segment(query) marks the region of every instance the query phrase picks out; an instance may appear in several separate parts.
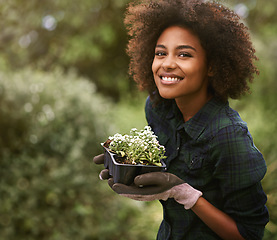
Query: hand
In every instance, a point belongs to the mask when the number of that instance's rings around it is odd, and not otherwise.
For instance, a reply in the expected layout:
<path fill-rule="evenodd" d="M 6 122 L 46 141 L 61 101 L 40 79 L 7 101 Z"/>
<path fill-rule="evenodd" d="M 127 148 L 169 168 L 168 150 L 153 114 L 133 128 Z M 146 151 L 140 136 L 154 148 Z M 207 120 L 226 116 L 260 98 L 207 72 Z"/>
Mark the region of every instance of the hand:
<path fill-rule="evenodd" d="M 203 193 L 195 189 L 181 179 L 174 175 L 170 173 L 164 172 L 152 172 L 137 176 L 134 180 L 134 184 L 130 186 L 118 183 L 113 184 L 110 178 L 109 180 L 109 184 L 115 192 L 123 196 L 136 200 L 141 201 L 166 200 L 169 198 L 173 198 L 180 204 L 184 205 L 185 209 L 189 209 L 194 206 L 194 205 L 198 199 Z"/>
<path fill-rule="evenodd" d="M 109 174 L 109 170 L 107 169 L 105 169 L 101 171 L 99 175 L 99 178 L 102 180 L 106 180 L 110 178 L 111 176 Z M 101 155 L 98 155 L 93 158 L 93 162 L 96 164 L 104 164 L 104 154 L 99 154 Z"/>

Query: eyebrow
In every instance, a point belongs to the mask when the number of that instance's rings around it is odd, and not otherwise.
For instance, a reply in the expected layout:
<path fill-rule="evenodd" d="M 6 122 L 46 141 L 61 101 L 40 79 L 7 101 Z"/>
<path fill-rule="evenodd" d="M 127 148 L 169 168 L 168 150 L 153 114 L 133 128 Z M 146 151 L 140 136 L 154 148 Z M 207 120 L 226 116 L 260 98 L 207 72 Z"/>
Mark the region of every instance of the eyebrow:
<path fill-rule="evenodd" d="M 185 49 L 191 49 L 195 51 L 196 53 L 196 49 L 193 47 L 189 45 L 181 45 L 176 48 L 176 49 L 180 50 Z M 156 48 L 161 48 L 165 49 L 167 48 L 163 45 L 156 45 Z"/>

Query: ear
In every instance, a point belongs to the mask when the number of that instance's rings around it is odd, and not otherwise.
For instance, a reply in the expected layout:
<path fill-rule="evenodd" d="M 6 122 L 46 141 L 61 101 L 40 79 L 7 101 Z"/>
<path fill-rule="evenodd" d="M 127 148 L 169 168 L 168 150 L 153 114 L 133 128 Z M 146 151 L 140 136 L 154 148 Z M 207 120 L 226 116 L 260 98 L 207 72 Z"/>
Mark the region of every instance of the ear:
<path fill-rule="evenodd" d="M 215 74 L 215 68 L 214 70 L 213 66 L 210 65 L 208 68 L 208 73 L 206 74 L 210 77 L 214 76 Z"/>

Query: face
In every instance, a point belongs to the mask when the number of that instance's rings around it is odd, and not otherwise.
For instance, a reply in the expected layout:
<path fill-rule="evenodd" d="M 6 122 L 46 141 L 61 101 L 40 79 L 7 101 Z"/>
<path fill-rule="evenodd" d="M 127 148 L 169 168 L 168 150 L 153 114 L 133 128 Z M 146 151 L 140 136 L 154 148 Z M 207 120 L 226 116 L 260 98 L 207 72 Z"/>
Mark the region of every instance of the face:
<path fill-rule="evenodd" d="M 158 40 L 155 50 L 155 55 L 152 66 L 155 83 L 161 96 L 166 99 L 185 100 L 185 101 L 208 97 L 208 78 L 209 74 L 206 59 L 206 54 L 200 43 L 200 39 L 188 29 L 177 26 L 171 26 L 163 31 Z"/>

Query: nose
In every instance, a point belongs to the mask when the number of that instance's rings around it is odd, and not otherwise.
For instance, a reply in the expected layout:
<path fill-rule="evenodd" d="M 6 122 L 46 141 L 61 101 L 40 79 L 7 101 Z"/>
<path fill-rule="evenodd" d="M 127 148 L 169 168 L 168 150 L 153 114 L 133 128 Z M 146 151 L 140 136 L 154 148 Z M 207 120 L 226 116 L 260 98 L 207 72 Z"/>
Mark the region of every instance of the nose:
<path fill-rule="evenodd" d="M 162 66 L 165 70 L 175 69 L 177 65 L 176 60 L 174 57 L 175 56 L 169 55 L 164 59 Z"/>

